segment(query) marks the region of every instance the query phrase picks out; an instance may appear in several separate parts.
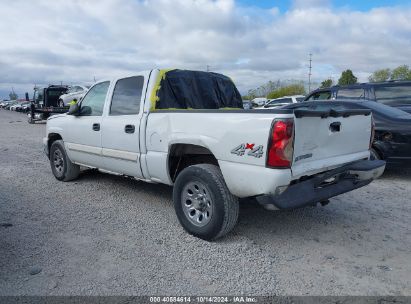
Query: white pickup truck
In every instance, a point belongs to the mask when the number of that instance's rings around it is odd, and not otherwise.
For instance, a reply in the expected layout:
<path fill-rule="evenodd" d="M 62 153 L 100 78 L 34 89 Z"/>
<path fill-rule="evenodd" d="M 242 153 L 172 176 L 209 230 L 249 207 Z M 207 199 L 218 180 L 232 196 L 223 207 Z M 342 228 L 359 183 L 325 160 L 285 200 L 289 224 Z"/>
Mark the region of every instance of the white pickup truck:
<path fill-rule="evenodd" d="M 52 171 L 57 180 L 69 181 L 79 177 L 80 165 L 110 173 L 128 176 L 148 182 L 173 185 L 173 201 L 178 220 L 187 232 L 206 240 L 214 240 L 226 234 L 235 226 L 239 211 L 239 198 L 253 198 L 281 209 L 294 208 L 315 204 L 342 193 L 365 186 L 384 172 L 385 161 L 369 161 L 369 146 L 372 139 L 372 116 L 368 110 L 334 110 L 332 103 L 323 102 L 295 109 L 253 110 L 238 109 L 242 106 L 241 97 L 231 79 L 220 74 L 181 70 L 153 70 L 125 77 L 105 80 L 95 83 L 78 104 L 72 105 L 68 113 L 52 116 L 47 121 L 47 134 L 43 141 L 45 151 L 49 158 Z"/>

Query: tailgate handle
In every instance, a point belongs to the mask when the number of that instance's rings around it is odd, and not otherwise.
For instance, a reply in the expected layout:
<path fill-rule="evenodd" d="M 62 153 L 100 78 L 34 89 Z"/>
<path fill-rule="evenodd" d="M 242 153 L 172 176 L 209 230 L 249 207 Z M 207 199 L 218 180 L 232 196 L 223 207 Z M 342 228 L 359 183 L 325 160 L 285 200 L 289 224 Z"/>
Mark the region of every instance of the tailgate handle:
<path fill-rule="evenodd" d="M 330 124 L 329 128 L 331 132 L 340 132 L 341 126 L 341 122 L 334 122 Z"/>

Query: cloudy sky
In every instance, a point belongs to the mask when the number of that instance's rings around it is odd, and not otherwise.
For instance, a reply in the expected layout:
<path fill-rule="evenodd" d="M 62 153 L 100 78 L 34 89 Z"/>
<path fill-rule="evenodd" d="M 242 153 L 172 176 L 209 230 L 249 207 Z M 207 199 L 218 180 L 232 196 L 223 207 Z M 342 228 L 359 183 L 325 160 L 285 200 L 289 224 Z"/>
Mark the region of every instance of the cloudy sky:
<path fill-rule="evenodd" d="M 30 1 L 22 0 L 0 0 L 0 98 L 7 96 L 12 87 L 21 97 L 26 90 L 32 94 L 33 84 L 92 82 L 94 78 L 98 79 L 158 67 L 172 67 L 205 70 L 209 64 L 211 70 L 230 75 L 243 93 L 270 80 L 285 79 L 307 79 L 309 53 L 313 54 L 313 79 L 319 81 L 331 77 L 337 80 L 342 70 L 350 67 L 362 82 L 376 69 L 407 64 L 411 65 L 411 1 L 297 0 L 282 1 L 270 0 L 255 1 L 247 0 L 148 0 L 144 1 L 134 0 L 47 0 Z"/>

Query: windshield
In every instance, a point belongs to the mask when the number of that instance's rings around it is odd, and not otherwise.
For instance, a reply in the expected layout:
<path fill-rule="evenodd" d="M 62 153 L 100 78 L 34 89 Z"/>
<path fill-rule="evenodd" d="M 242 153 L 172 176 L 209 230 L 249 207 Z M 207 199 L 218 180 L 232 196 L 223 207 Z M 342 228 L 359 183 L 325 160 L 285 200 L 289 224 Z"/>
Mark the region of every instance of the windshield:
<path fill-rule="evenodd" d="M 375 86 L 375 95 L 378 102 L 392 106 L 408 104 L 411 105 L 411 85 L 391 86 Z"/>
<path fill-rule="evenodd" d="M 35 103 L 39 103 L 42 104 L 43 102 L 43 89 L 37 89 L 34 94 L 34 99 Z"/>

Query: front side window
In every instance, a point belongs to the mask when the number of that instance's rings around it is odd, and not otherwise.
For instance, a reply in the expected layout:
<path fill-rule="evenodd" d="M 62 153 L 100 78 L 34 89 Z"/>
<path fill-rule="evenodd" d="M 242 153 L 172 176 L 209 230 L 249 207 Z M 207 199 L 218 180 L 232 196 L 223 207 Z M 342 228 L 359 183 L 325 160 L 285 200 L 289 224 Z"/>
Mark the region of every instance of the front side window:
<path fill-rule="evenodd" d="M 411 104 L 411 85 L 404 85 L 400 86 L 381 86 L 375 87 L 375 92 L 376 100 L 381 103 L 392 106 L 407 105 Z"/>
<path fill-rule="evenodd" d="M 364 89 L 339 89 L 337 95 L 337 99 L 364 99 L 365 95 Z"/>
<path fill-rule="evenodd" d="M 81 107 L 80 116 L 101 116 L 103 112 L 104 105 L 106 96 L 109 86 L 110 82 L 108 81 L 97 84 L 90 89 L 87 94 L 83 99 L 81 103 Z"/>
<path fill-rule="evenodd" d="M 131 115 L 139 113 L 140 104 L 144 82 L 144 76 L 135 76 L 118 80 L 114 89 L 111 105 L 110 111 L 110 115 Z"/>

